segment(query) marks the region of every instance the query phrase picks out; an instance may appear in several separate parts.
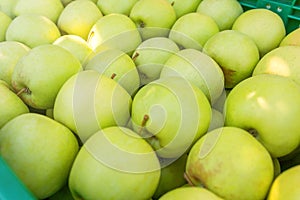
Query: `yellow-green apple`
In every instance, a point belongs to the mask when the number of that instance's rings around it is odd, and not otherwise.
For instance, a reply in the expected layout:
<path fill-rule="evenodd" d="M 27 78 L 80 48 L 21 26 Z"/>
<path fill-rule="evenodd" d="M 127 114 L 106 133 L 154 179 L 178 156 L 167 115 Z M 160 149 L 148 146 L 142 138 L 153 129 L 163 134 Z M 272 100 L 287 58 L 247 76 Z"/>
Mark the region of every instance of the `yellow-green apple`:
<path fill-rule="evenodd" d="M 43 115 L 34 113 L 25 113 L 14 118 L 4 125 L 0 131 L 0 154 L 10 167 L 33 194 L 39 199 L 44 199 L 52 195 L 59 190 L 66 184 L 71 167 L 79 148 L 77 140 L 73 133 L 67 128 L 61 124 Z"/>
<path fill-rule="evenodd" d="M 126 125 L 130 117 L 130 110 L 132 99 L 130 95 L 120 84 L 108 77 L 94 70 L 85 70 L 74 75 L 65 82 L 58 94 L 55 101 L 53 112 L 54 119 L 70 128 L 73 132 L 77 134 L 83 143 L 94 133 L 100 129 L 115 125 L 124 126 Z"/>
<path fill-rule="evenodd" d="M 175 42 L 182 48 L 191 48 L 199 50 L 203 50 L 202 49 L 207 40 L 214 35 L 219 32 L 219 28 L 216 22 L 210 16 L 203 14 L 195 12 L 191 13 L 189 13 L 184 15 L 177 19 L 171 29 L 168 37 Z"/>
<path fill-rule="evenodd" d="M 231 29 L 232 26 L 237 17 L 244 12 L 242 7 L 238 0 L 202 0 L 197 8 L 197 12 L 207 15 L 213 18 L 217 24 L 221 32 L 223 30 Z"/>
<path fill-rule="evenodd" d="M 284 37 L 280 43 L 279 47 L 280 46 L 284 46 L 291 45 L 300 46 L 300 27 L 298 28 L 293 31 L 289 33 Z"/>
<path fill-rule="evenodd" d="M 141 85 L 146 85 L 146 84 L 159 78 L 160 76 L 161 70 L 164 64 L 169 57 L 173 54 L 179 51 L 179 48 L 175 42 L 168 38 L 164 37 L 154 37 L 148 39 L 144 41 L 137 47 L 132 56 L 132 58 L 138 70 L 140 78 Z"/>
<path fill-rule="evenodd" d="M 0 42 L 5 41 L 6 32 L 9 25 L 12 21 L 12 19 L 5 13 L 0 10 L 0 22 L 1 20 L 0 29 Z"/>
<path fill-rule="evenodd" d="M 194 12 L 196 11 L 199 4 L 202 0 L 167 0 L 170 2 L 174 9 L 176 14 L 177 19 L 178 18 L 188 13 Z"/>
<path fill-rule="evenodd" d="M 104 16 L 103 15 L 102 13 L 99 9 L 96 4 L 91 1 L 83 0 L 77 0 L 69 3 L 63 10 L 60 15 L 58 19 L 57 25 L 62 32 L 66 34 L 78 35 L 79 36 L 86 40 L 87 40 L 89 32 L 92 27 L 96 22 L 99 19 Z"/>
<path fill-rule="evenodd" d="M 298 186 L 298 182 L 300 178 L 300 165 L 296 165 L 282 172 L 274 181 L 271 187 L 270 186 L 270 191 L 268 195 L 267 200 L 295 200 L 299 198 L 300 194 L 300 190 Z"/>
<path fill-rule="evenodd" d="M 15 16 L 13 12 L 13 10 L 15 6 L 18 1 L 19 0 L 12 0 L 6 1 L 2 0 L 4 1 L 0 1 L 0 10 L 10 17 L 11 18 L 13 19 Z"/>
<path fill-rule="evenodd" d="M 4 126 L 7 122 L 20 115 L 29 112 L 29 109 L 25 103 L 11 90 L 10 91 L 9 85 L 5 82 L 4 81 L 0 80 L 0 97 L 1 95 L 0 102 L 0 111 L 1 109 L 0 118 L 0 128 Z"/>
<path fill-rule="evenodd" d="M 222 200 L 222 198 L 217 196 L 216 194 L 209 190 L 205 188 L 199 187 L 178 187 L 180 188 L 176 188 L 168 192 L 158 199 L 161 200 L 180 200 L 185 199 L 190 200 L 194 199 L 216 200 Z"/>
<path fill-rule="evenodd" d="M 18 16 L 24 14 L 37 14 L 42 15 L 48 18 L 54 22 L 55 23 L 56 23 L 64 7 L 61 1 L 62 0 L 42 0 L 44 1 L 36 0 L 18 0 L 13 10 L 15 16 Z"/>
<path fill-rule="evenodd" d="M 118 49 L 110 48 L 112 49 L 107 49 L 99 52 L 92 56 L 86 64 L 85 66 L 85 70 L 95 70 L 104 75 L 118 82 L 129 94 L 133 96 L 140 86 L 140 79 L 138 71 L 135 64 L 129 55 L 122 51 Z"/>
<path fill-rule="evenodd" d="M 222 71 L 220 67 L 212 58 L 200 51 L 195 49 L 184 49 L 170 56 L 162 68 L 160 76 L 161 78 L 171 76 L 181 76 L 192 83 L 199 87 L 209 100 L 212 105 L 217 98 L 221 95 L 224 89 L 224 76 Z"/>
<path fill-rule="evenodd" d="M 81 64 L 76 57 L 67 50 L 59 46 L 51 44 L 44 44 L 46 45 L 41 45 L 34 48 L 30 49 L 28 53 L 18 60 L 20 61 L 15 65 L 12 76 L 12 86 L 17 93 L 26 104 L 37 109 L 44 109 L 53 108 L 55 99 L 58 92 L 66 80 L 74 74 L 82 70 Z"/>
<path fill-rule="evenodd" d="M 239 31 L 251 37 L 255 42 L 259 50 L 261 57 L 279 45 L 281 41 L 286 35 L 286 31 L 284 23 L 280 16 L 276 13 L 264 8 L 258 8 L 256 9 L 251 9 L 244 12 L 236 19 L 232 26 L 232 29 Z"/>
<path fill-rule="evenodd" d="M 213 129 L 219 128 L 224 126 L 224 118 L 223 113 L 219 111 L 214 108 L 212 108 L 212 116 L 209 128 L 208 127 L 208 131 L 215 130 Z"/>
<path fill-rule="evenodd" d="M 206 132 L 209 126 L 211 118 L 211 108 L 208 100 L 203 92 L 196 86 L 180 76 L 168 76 L 151 82 L 139 89 L 133 99 L 131 114 L 131 117 L 133 129 L 146 139 L 153 147 L 160 157 L 169 158 L 176 158 L 187 152 L 193 143 Z"/>
<path fill-rule="evenodd" d="M 287 155 L 299 146 L 300 138 L 300 124 L 297 122 L 300 117 L 300 109 L 299 105 L 300 97 L 300 85 L 288 78 L 280 76 L 268 74 L 263 74 L 261 75 L 251 77 L 241 82 L 233 88 L 227 97 L 224 108 L 225 126 L 234 126 L 242 128 L 253 134 L 259 142 L 261 142 L 273 157 L 281 157 Z"/>
<path fill-rule="evenodd" d="M 138 0 L 134 5 L 131 10 L 129 17 L 133 20 L 138 28 L 143 39 L 144 40 L 148 39 L 152 37 L 165 37 L 168 35 L 169 31 L 176 20 L 176 14 L 174 9 L 170 3 L 166 0 Z"/>
<path fill-rule="evenodd" d="M 188 155 L 186 166 L 186 176 L 190 183 L 196 186 L 203 186 L 224 199 L 260 200 L 265 198 L 273 180 L 274 172 L 273 161 L 268 151 L 251 135 L 246 131 L 240 128 L 227 126 L 212 130 L 198 140 L 193 146 Z"/>
<path fill-rule="evenodd" d="M 56 39 L 53 43 L 55 45 L 61 46 L 62 47 L 69 51 L 80 61 L 81 65 L 84 65 L 89 56 L 94 52 L 88 44 L 86 40 L 85 40 L 81 37 L 77 35 L 62 35 L 62 36 Z"/>
<path fill-rule="evenodd" d="M 30 48 L 22 43 L 15 41 L 4 41 L 0 43 L 0 79 L 6 81 L 6 82 L 11 88 L 11 79 L 14 68 L 20 58 L 27 54 L 30 49 Z"/>
<path fill-rule="evenodd" d="M 141 137 L 130 129 L 123 127 L 115 126 L 111 126 L 96 132 L 84 143 L 77 156 L 72 167 L 69 178 L 69 187 L 75 200 L 84 199 L 129 199 L 136 200 L 145 199 L 150 199 L 157 187 L 160 177 L 160 163 L 152 147 Z"/>
<path fill-rule="evenodd" d="M 129 0 L 125 1 L 111 0 L 108 1 L 104 0 L 95 0 L 97 1 L 97 5 L 104 15 L 110 14 L 113 13 L 118 13 L 123 14 L 129 16 L 131 10 L 134 5 L 138 0 Z"/>
<path fill-rule="evenodd" d="M 115 48 L 123 51 L 126 53 L 131 54 L 142 41 L 141 37 L 137 28 L 133 21 L 127 16 L 122 14 L 117 13 L 113 13 L 104 16 L 97 21 L 90 30 L 88 38 L 88 42 L 92 49 L 94 50 L 102 46 L 110 48 Z M 113 24 L 113 29 L 112 27 Z"/>
<path fill-rule="evenodd" d="M 251 76 L 254 69 L 260 58 L 259 54 L 259 50 L 254 41 L 248 36 L 238 31 L 234 30 L 225 30 L 218 33 L 213 36 L 208 40 L 203 48 L 203 52 L 209 56 L 217 62 L 222 69 L 224 74 L 225 80 L 225 88 L 233 88 L 237 84 L 243 80 Z"/>
<path fill-rule="evenodd" d="M 61 36 L 61 34 L 56 24 L 46 17 L 41 15 L 35 14 L 23 14 L 14 18 L 7 29 L 6 34 L 6 41 L 17 41 L 22 43 L 26 45 L 31 48 L 36 47 L 40 45 L 53 43 L 57 38 Z"/>
<path fill-rule="evenodd" d="M 187 158 L 187 154 L 184 154 L 178 158 L 159 158 L 161 167 L 161 174 L 160 178 L 159 183 L 154 194 L 153 194 L 152 198 L 157 199 L 169 191 L 182 186 L 187 183 L 184 177 L 185 167 Z"/>
<path fill-rule="evenodd" d="M 272 50 L 262 57 L 259 61 L 255 67 L 253 71 L 253 76 L 264 74 L 273 74 L 290 78 L 299 84 L 300 84 L 300 57 L 298 56 L 300 53 L 300 46 L 292 46 L 289 45 L 285 46 L 281 46 Z"/>

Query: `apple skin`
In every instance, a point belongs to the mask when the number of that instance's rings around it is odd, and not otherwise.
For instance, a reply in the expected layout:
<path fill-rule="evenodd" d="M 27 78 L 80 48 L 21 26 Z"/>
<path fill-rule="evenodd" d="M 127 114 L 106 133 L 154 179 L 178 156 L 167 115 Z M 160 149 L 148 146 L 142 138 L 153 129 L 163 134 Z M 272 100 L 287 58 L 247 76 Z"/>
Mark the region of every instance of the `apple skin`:
<path fill-rule="evenodd" d="M 55 99 L 58 92 L 66 80 L 74 74 L 82 70 L 81 64 L 77 58 L 67 50 L 59 46 L 51 44 L 44 44 L 46 45 L 41 45 L 32 49 L 25 55 L 21 58 L 14 68 L 12 76 L 12 86 L 26 104 L 37 109 L 44 109 L 53 108 Z"/>
<path fill-rule="evenodd" d="M 97 1 L 97 5 L 104 15 L 110 14 L 113 13 L 118 13 L 123 14 L 129 16 L 131 10 L 135 3 L 139 1 L 140 0 L 130 0 L 124 1 L 112 0 L 108 1 L 104 0 L 95 0 Z"/>
<path fill-rule="evenodd" d="M 44 199 L 52 195 L 60 189 L 66 184 L 71 167 L 79 148 L 77 140 L 73 133 L 63 125 L 43 115 L 32 113 L 26 113 L 16 117 L 3 126 L 0 132 L 0 154 L 16 174 L 34 195 L 39 199 Z"/>
<path fill-rule="evenodd" d="M 109 48 L 104 50 L 97 52 L 91 56 L 85 65 L 84 70 L 94 70 L 110 78 L 113 76 L 112 79 L 119 83 L 132 97 L 140 87 L 140 79 L 138 71 L 134 62 L 129 55 L 122 51 L 118 49 L 113 48 Z"/>
<path fill-rule="evenodd" d="M 175 11 L 177 19 L 182 16 L 188 13 L 194 12 L 196 11 L 199 4 L 202 0 L 168 0 L 171 4 Z"/>
<path fill-rule="evenodd" d="M 219 32 L 219 28 L 216 22 L 210 16 L 196 12 L 192 12 L 184 15 L 177 19 L 173 25 L 168 36 L 172 40 L 175 42 L 182 48 L 188 49 L 189 48 L 196 49 L 201 51 L 204 45 L 208 39 L 214 35 Z"/>
<path fill-rule="evenodd" d="M 4 41 L 0 43 L 0 53 L 2 56 L 0 60 L 0 79 L 3 80 L 11 87 L 11 80 L 13 71 L 15 66 L 19 60 L 19 59 L 25 55 L 29 52 L 30 48 L 22 43 L 15 41 Z"/>
<path fill-rule="evenodd" d="M 300 86 L 292 80 L 285 77 L 268 74 L 263 74 L 261 75 L 251 77 L 241 82 L 233 88 L 227 97 L 224 108 L 225 126 L 234 126 L 242 128 L 257 135 L 256 139 L 261 142 L 273 157 L 281 157 L 287 155 L 299 146 L 300 136 L 300 124 L 297 122 L 300 117 L 300 109 L 299 105 L 300 97 Z"/>
<path fill-rule="evenodd" d="M 9 89 L 9 85 L 5 82 L 1 80 L 0 81 L 0 97 L 1 95 L 0 102 L 0 108 L 1 112 L 0 117 L 0 128 L 4 126 L 7 122 L 19 115 L 30 112 L 29 111 L 29 109 L 27 106 L 13 91 Z"/>
<path fill-rule="evenodd" d="M 131 54 L 142 41 L 141 37 L 137 28 L 133 21 L 127 16 L 122 14 L 117 13 L 113 13 L 104 16 L 97 21 L 92 27 L 89 33 L 87 41 L 93 50 L 97 51 L 97 48 L 115 48 L 125 52 L 131 55 Z M 115 26 L 112 29 L 112 23 Z"/>
<path fill-rule="evenodd" d="M 22 43 L 26 45 L 31 48 L 36 47 L 40 45 L 53 43 L 57 38 L 61 36 L 61 34 L 56 24 L 46 17 L 41 15 L 35 14 L 23 14 L 14 18 L 7 29 L 6 34 L 6 41 L 17 41 Z"/>
<path fill-rule="evenodd" d="M 285 200 L 287 199 L 292 200 L 296 200 L 298 199 L 300 195 L 300 191 L 298 185 L 300 177 L 300 165 L 296 165 L 282 172 L 274 181 L 271 187 L 270 186 L 270 191 L 268 195 L 267 200 Z"/>
<path fill-rule="evenodd" d="M 160 78 L 171 76 L 179 76 L 183 77 L 187 80 L 196 85 L 205 95 L 212 105 L 217 100 L 222 93 L 224 89 L 224 75 L 219 65 L 212 58 L 200 51 L 195 49 L 183 49 L 170 56 L 164 64 L 164 66 L 161 71 Z"/>
<path fill-rule="evenodd" d="M 78 135 L 80 139 L 83 143 L 93 134 L 97 131 L 104 128 L 115 125 L 124 126 L 128 123 L 130 116 L 130 111 L 132 100 L 130 95 L 120 84 L 104 75 L 102 75 L 98 72 L 94 70 L 85 70 L 74 75 L 67 80 L 58 93 L 54 104 L 53 115 L 55 120 L 65 125 Z"/>
<path fill-rule="evenodd" d="M 56 39 L 52 44 L 60 46 L 71 52 L 80 62 L 82 67 L 88 58 L 93 52 L 93 51 L 89 45 L 88 44 L 86 40 L 85 40 L 81 37 L 77 35 L 62 35 L 62 36 Z"/>
<path fill-rule="evenodd" d="M 225 80 L 225 88 L 233 88 L 237 84 L 243 80 L 251 76 L 254 69 L 260 58 L 258 49 L 254 41 L 248 36 L 238 31 L 232 30 L 225 30 L 216 34 L 209 39 L 205 44 L 203 48 L 203 52 L 215 60 L 219 65 L 222 69 L 224 74 Z"/>
<path fill-rule="evenodd" d="M 280 43 L 279 47 L 280 46 L 286 46 L 291 45 L 300 46 L 300 28 L 298 28 L 293 31 L 289 33 L 284 37 Z"/>
<path fill-rule="evenodd" d="M 300 57 L 298 56 L 300 53 L 300 46 L 292 46 L 286 45 L 288 46 L 281 46 L 272 50 L 262 57 L 254 68 L 252 76 L 254 76 L 264 74 L 273 74 L 289 78 L 300 84 Z"/>
<path fill-rule="evenodd" d="M 189 153 L 186 165 L 186 176 L 191 183 L 196 186 L 203 186 L 224 199 L 230 199 L 257 200 L 265 198 L 273 180 L 274 172 L 273 162 L 271 157 L 267 150 L 251 135 L 246 131 L 240 128 L 227 126 L 228 127 L 222 127 L 209 132 L 199 139 L 193 146 Z"/>
<path fill-rule="evenodd" d="M 174 9 L 168 1 L 169 0 L 138 0 L 132 8 L 129 16 L 135 23 L 139 30 L 143 40 L 145 40 L 154 37 L 167 37 L 170 29 L 176 20 L 176 14 Z"/>
<path fill-rule="evenodd" d="M 209 190 L 204 188 L 198 187 L 180 187 L 170 191 L 162 196 L 159 200 L 173 200 L 191 199 L 196 199 L 215 200 L 222 200 L 222 198 L 218 197 L 218 196 Z"/>
<path fill-rule="evenodd" d="M 208 15 L 214 19 L 218 26 L 220 31 L 231 29 L 233 24 L 237 18 L 237 17 L 243 13 L 243 9 L 241 5 L 238 1 L 234 0 L 202 0 L 197 8 L 196 12 Z"/>
<path fill-rule="evenodd" d="M 260 58 L 268 52 L 277 47 L 286 34 L 285 26 L 280 16 L 274 12 L 267 9 L 261 8 L 251 9 L 244 12 L 236 19 L 232 26 L 232 30 L 236 30 L 241 32 L 251 37 L 255 42 L 258 48 L 260 53 Z"/>
<path fill-rule="evenodd" d="M 161 172 L 158 158 L 150 145 L 136 133 L 126 127 L 112 126 L 103 129 L 93 134 L 81 148 L 75 160 L 70 173 L 69 180 L 69 188 L 75 200 L 84 199 L 143 199 L 150 199 L 154 193 L 159 181 Z"/>
<path fill-rule="evenodd" d="M 159 156 L 165 158 L 177 158 L 187 151 L 188 151 L 192 144 L 207 131 L 211 118 L 211 107 L 209 102 L 205 95 L 199 88 L 192 84 L 182 77 L 178 76 L 171 76 L 169 77 L 161 78 L 155 81 L 149 83 L 140 89 L 133 98 L 131 113 L 131 117 L 133 129 L 147 140 L 153 147 Z"/>
<path fill-rule="evenodd" d="M 42 15 L 48 18 L 55 23 L 56 23 L 64 7 L 61 1 L 62 0 L 45 0 L 41 1 L 35 0 L 18 0 L 13 10 L 15 16 L 18 16 L 24 14 L 37 14 Z"/>
<path fill-rule="evenodd" d="M 77 35 L 81 37 L 85 40 L 87 40 L 89 32 L 92 27 L 96 22 L 99 19 L 104 16 L 103 15 L 102 13 L 99 9 L 96 4 L 91 1 L 83 0 L 75 0 L 77 1 L 72 1 L 66 5 L 66 6 L 61 13 L 58 19 L 57 24 L 57 25 L 61 31 L 65 34 Z M 73 22 L 76 21 L 76 23 Z"/>
<path fill-rule="evenodd" d="M 5 37 L 7 29 L 9 25 L 12 21 L 12 19 L 6 14 L 0 10 L 0 19 L 1 23 L 0 28 L 0 42 L 5 41 Z"/>
<path fill-rule="evenodd" d="M 173 54 L 179 51 L 179 48 L 175 42 L 168 38 L 164 37 L 154 37 L 144 41 L 137 47 L 132 56 L 132 58 L 139 72 L 141 85 L 145 85 L 152 81 L 157 80 L 160 76 L 161 70 L 164 64 L 169 57 Z"/>

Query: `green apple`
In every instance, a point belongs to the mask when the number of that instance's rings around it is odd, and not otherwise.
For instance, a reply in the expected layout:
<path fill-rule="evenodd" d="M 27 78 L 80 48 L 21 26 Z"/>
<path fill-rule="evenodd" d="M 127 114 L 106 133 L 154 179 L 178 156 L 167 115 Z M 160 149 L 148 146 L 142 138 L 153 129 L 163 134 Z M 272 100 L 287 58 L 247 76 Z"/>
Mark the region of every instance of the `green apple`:
<path fill-rule="evenodd" d="M 292 46 L 289 45 L 285 46 L 281 46 L 272 50 L 260 59 L 255 68 L 252 75 L 254 76 L 264 74 L 273 74 L 282 76 L 290 78 L 296 82 L 300 84 L 300 57 L 298 56 L 300 52 L 300 46 Z"/>
<path fill-rule="evenodd" d="M 159 156 L 165 158 L 177 158 L 187 151 L 194 142 L 206 132 L 209 126 L 211 118 L 211 108 L 208 100 L 202 91 L 197 87 L 182 77 L 178 76 L 170 76 L 168 77 L 161 78 L 149 83 L 140 89 L 136 94 L 133 99 L 131 114 L 132 125 L 134 130 L 144 137 L 153 147 Z"/>
<path fill-rule="evenodd" d="M 77 1 L 72 1 L 66 5 L 66 6 L 61 13 L 58 19 L 57 25 L 62 32 L 66 34 L 77 35 L 81 37 L 85 40 L 88 38 L 89 31 L 96 22 L 99 19 L 103 16 L 102 12 L 99 9 L 96 4 L 91 1 L 83 0 L 75 0 Z"/>
<path fill-rule="evenodd" d="M 82 65 L 84 65 L 84 64 L 88 58 L 93 52 L 93 51 L 89 45 L 88 44 L 86 40 L 85 40 L 81 37 L 77 35 L 62 35 L 62 36 L 56 39 L 53 43 L 55 45 L 61 46 L 62 47 L 69 51 L 79 60 Z"/>
<path fill-rule="evenodd" d="M 0 111 L 1 109 L 0 118 L 0 128 L 4 126 L 7 122 L 20 115 L 29 112 L 29 109 L 25 103 L 11 90 L 10 91 L 9 85 L 5 82 L 4 81 L 0 80 L 0 97 L 1 95 L 0 102 Z"/>
<path fill-rule="evenodd" d="M 280 46 L 284 46 L 291 45 L 300 46 L 300 28 L 298 28 L 293 31 L 289 33 L 284 37 L 280 43 L 279 47 Z"/>
<path fill-rule="evenodd" d="M 196 11 L 199 4 L 202 0 L 167 0 L 170 2 L 174 9 L 176 14 L 177 19 L 178 18 L 184 15 L 189 13 L 194 12 Z"/>
<path fill-rule="evenodd" d="M 106 76 L 111 78 L 116 81 L 131 95 L 135 94 L 138 89 L 140 85 L 140 79 L 138 71 L 135 64 L 129 55 L 122 51 L 118 49 L 107 49 L 97 53 L 86 63 L 85 70 L 95 70 L 102 74 L 106 75 Z"/>
<path fill-rule="evenodd" d="M 138 28 L 143 39 L 144 40 L 148 39 L 152 37 L 165 37 L 168 35 L 169 31 L 176 20 L 176 14 L 174 9 L 170 3 L 166 0 L 138 0 L 134 5 L 131 10 L 129 17 L 133 20 Z"/>
<path fill-rule="evenodd" d="M 0 19 L 1 23 L 0 28 L 0 42 L 5 41 L 6 32 L 9 25 L 12 21 L 12 19 L 6 14 L 0 10 Z"/>
<path fill-rule="evenodd" d="M 237 18 L 240 15 L 244 12 L 242 7 L 238 0 L 202 0 L 197 8 L 197 12 L 200 13 L 207 15 L 213 18 L 217 24 L 220 30 L 221 31 L 225 30 L 230 29 Z"/>
<path fill-rule="evenodd" d="M 58 92 L 66 80 L 74 74 L 82 70 L 81 64 L 76 57 L 67 50 L 59 46 L 51 44 L 44 44 L 31 49 L 28 53 L 21 58 L 14 68 L 12 76 L 12 86 L 14 89 L 27 105 L 37 109 L 44 109 L 53 108 L 55 99 Z"/>
<path fill-rule="evenodd" d="M 259 50 L 254 41 L 248 36 L 238 31 L 234 30 L 225 30 L 218 33 L 213 36 L 208 40 L 203 48 L 203 52 L 215 60 L 219 65 L 222 69 L 225 77 L 225 88 L 233 88 L 237 84 L 243 80 L 251 76 L 254 69 L 260 58 Z"/>
<path fill-rule="evenodd" d="M 248 10 L 243 13 L 237 18 L 233 24 L 232 29 L 239 31 L 251 37 L 255 42 L 259 50 L 261 57 L 270 51 L 278 46 L 283 38 L 285 37 L 286 33 L 285 27 L 284 23 L 281 18 L 278 14 L 267 9 L 261 8 L 256 9 L 252 9 Z"/>
<path fill-rule="evenodd" d="M 63 4 L 62 4 L 61 0 L 41 0 L 43 1 L 37 0 L 18 0 L 15 6 L 13 11 L 15 16 L 18 16 L 24 14 L 37 14 L 42 15 L 48 18 L 54 22 L 55 23 L 57 22 L 58 18 L 63 10 L 64 8 Z"/>
<path fill-rule="evenodd" d="M 11 79 L 14 68 L 17 63 L 21 57 L 22 57 L 28 53 L 30 49 L 29 47 L 19 42 L 15 41 L 4 41 L 0 43 L 0 79 L 6 81 L 6 82 L 11 88 Z"/>
<path fill-rule="evenodd" d="M 200 51 L 195 49 L 184 49 L 170 56 L 168 60 L 165 63 L 163 68 L 162 68 L 160 76 L 161 78 L 171 76 L 181 76 L 192 83 L 199 87 L 209 100 L 212 105 L 217 98 L 221 95 L 224 89 L 224 76 L 222 71 L 220 67 L 212 58 Z"/>
<path fill-rule="evenodd" d="M 95 0 L 97 1 L 97 5 L 104 15 L 105 15 L 113 13 L 118 13 L 123 14 L 129 16 L 131 10 L 134 5 L 138 0 L 130 0 L 124 1 L 112 0 L 106 1 L 108 0 Z"/>
<path fill-rule="evenodd" d="M 66 81 L 60 90 L 56 98 L 53 111 L 53 115 L 55 120 L 65 125 L 78 135 L 83 143 L 93 134 L 100 129 L 115 125 L 124 126 L 127 124 L 130 117 L 130 110 L 132 99 L 130 95 L 120 84 L 104 75 L 94 70 L 85 70 L 74 75 Z"/>
<path fill-rule="evenodd" d="M 69 180 L 69 187 L 75 200 L 86 199 L 132 199 L 130 200 L 150 199 L 157 187 L 160 177 L 160 163 L 154 151 L 148 143 L 136 133 L 129 129 L 124 127 L 112 126 L 103 129 L 93 134 L 81 148 L 75 160 L 70 173 Z"/>
<path fill-rule="evenodd" d="M 202 49 L 207 40 L 214 35 L 219 32 L 219 28 L 216 22 L 210 16 L 203 14 L 195 12 L 191 13 L 189 13 L 184 15 L 177 19 L 171 29 L 168 37 L 175 42 L 182 48 L 191 48 L 199 50 L 203 50 Z"/>
<path fill-rule="evenodd" d="M 181 187 L 174 189 L 163 195 L 159 200 L 180 200 L 184 199 L 191 200 L 195 199 L 212 200 L 223 200 L 215 194 L 209 190 L 204 188 L 198 187 Z"/>
<path fill-rule="evenodd" d="M 52 195 L 59 190 L 66 184 L 71 167 L 79 148 L 77 140 L 73 133 L 63 125 L 43 115 L 32 113 L 26 113 L 16 117 L 3 126 L 0 132 L 0 154 L 16 174 L 34 195 L 39 199 L 44 199 Z"/>
<path fill-rule="evenodd" d="M 270 189 L 270 191 L 268 195 L 267 200 L 294 200 L 298 199 L 300 195 L 300 191 L 298 186 L 298 182 L 300 178 L 300 165 L 297 165 L 286 170 L 279 175 L 274 181 Z"/>
<path fill-rule="evenodd" d="M 233 88 L 227 97 L 224 108 L 225 126 L 234 126 L 242 128 L 253 134 L 257 140 L 261 142 L 273 157 L 281 157 L 287 155 L 299 146 L 300 136 L 300 124 L 297 123 L 300 116 L 300 109 L 299 105 L 300 99 L 300 86 L 292 80 L 285 77 L 268 74 L 262 74 L 262 75 L 250 77 L 237 85 Z"/>
<path fill-rule="evenodd" d="M 240 128 L 227 126 L 215 129 L 209 132 L 198 140 L 193 146 L 188 155 L 186 166 L 186 176 L 191 183 L 196 186 L 203 186 L 224 199 L 231 199 L 256 200 L 260 200 L 265 198 L 272 183 L 274 174 L 273 161 L 268 151 L 251 135 L 246 131 Z"/>
<path fill-rule="evenodd" d="M 219 111 L 214 108 L 212 108 L 212 116 L 209 128 L 208 127 L 208 131 L 215 130 L 213 129 L 219 128 L 224 126 L 224 118 L 223 113 Z"/>
<path fill-rule="evenodd" d="M 101 18 L 94 24 L 89 33 L 88 40 L 89 45 L 91 46 L 93 50 L 102 46 L 110 48 L 115 48 L 123 51 L 129 54 L 133 52 L 136 48 L 142 41 L 141 37 L 137 28 L 132 20 L 128 16 L 121 14 L 117 13 L 113 13 L 104 16 Z"/>
<path fill-rule="evenodd" d="M 161 70 L 164 64 L 169 57 L 173 54 L 179 51 L 179 48 L 175 42 L 168 38 L 164 37 L 154 37 L 144 41 L 137 47 L 132 56 L 132 58 L 139 72 L 141 85 L 145 85 L 152 81 L 157 80 L 160 76 Z"/>
<path fill-rule="evenodd" d="M 157 199 L 169 191 L 186 184 L 186 181 L 184 177 L 185 167 L 187 158 L 187 154 L 184 154 L 178 158 L 174 159 L 173 158 L 169 159 L 165 158 L 158 158 L 160 159 L 161 167 L 161 175 L 158 186 L 153 196 L 151 196 L 155 199 Z"/>
<path fill-rule="evenodd" d="M 40 45 L 53 43 L 57 38 L 61 36 L 61 34 L 56 24 L 46 17 L 41 15 L 33 14 L 25 14 L 15 17 L 7 29 L 6 34 L 6 41 L 17 41 L 22 43 L 26 45 L 31 48 L 36 47 Z"/>
<path fill-rule="evenodd" d="M 19 0 L 11 0 L 7 1 L 3 0 L 1 1 L 0 2 L 0 10 L 3 12 L 11 18 L 13 19 L 15 16 L 13 10 L 15 6 L 18 1 Z"/>

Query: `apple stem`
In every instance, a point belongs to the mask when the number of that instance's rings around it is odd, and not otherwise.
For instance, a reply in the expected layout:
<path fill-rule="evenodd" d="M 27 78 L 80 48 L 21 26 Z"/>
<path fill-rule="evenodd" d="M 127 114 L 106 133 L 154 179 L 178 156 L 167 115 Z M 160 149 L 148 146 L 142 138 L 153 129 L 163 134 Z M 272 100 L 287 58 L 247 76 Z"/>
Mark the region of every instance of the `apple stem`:
<path fill-rule="evenodd" d="M 113 73 L 110 78 L 113 79 L 117 76 L 115 75 L 117 74 Z"/>
<path fill-rule="evenodd" d="M 139 53 L 138 52 L 134 52 L 136 53 L 132 56 L 132 60 L 135 61 L 135 60 L 139 55 Z"/>
<path fill-rule="evenodd" d="M 173 0 L 171 3 L 171 6 L 174 6 L 175 2 Z"/>
<path fill-rule="evenodd" d="M 191 180 L 186 172 L 184 172 L 184 178 L 188 183 L 189 185 L 194 186 L 195 186 L 192 182 Z"/>
<path fill-rule="evenodd" d="M 29 88 L 25 87 L 27 88 L 22 88 L 19 92 L 18 91 L 16 95 L 19 96 L 23 93 L 31 94 L 31 90 L 30 92 Z"/>
<path fill-rule="evenodd" d="M 146 124 L 149 119 L 149 115 L 145 114 L 142 121 L 140 130 L 139 131 L 139 135 L 142 135 L 142 131 Z"/>

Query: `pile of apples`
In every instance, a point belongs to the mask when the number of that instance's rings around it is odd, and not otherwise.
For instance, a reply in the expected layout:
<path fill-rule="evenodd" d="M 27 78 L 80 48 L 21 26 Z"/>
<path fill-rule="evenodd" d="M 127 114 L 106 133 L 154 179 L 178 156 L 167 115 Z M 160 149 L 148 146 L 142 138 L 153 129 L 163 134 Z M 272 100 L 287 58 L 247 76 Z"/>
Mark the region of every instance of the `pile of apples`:
<path fill-rule="evenodd" d="M 282 20 L 276 13 L 264 8 L 244 10 L 238 0 L 12 0 L 0 0 L 0 155 L 32 195 L 34 199 L 65 199 L 106 200 L 119 199 L 156 200 L 196 199 L 215 200 L 219 199 L 238 200 L 279 200 L 299 199 L 300 161 L 300 28 L 288 33 Z"/>

